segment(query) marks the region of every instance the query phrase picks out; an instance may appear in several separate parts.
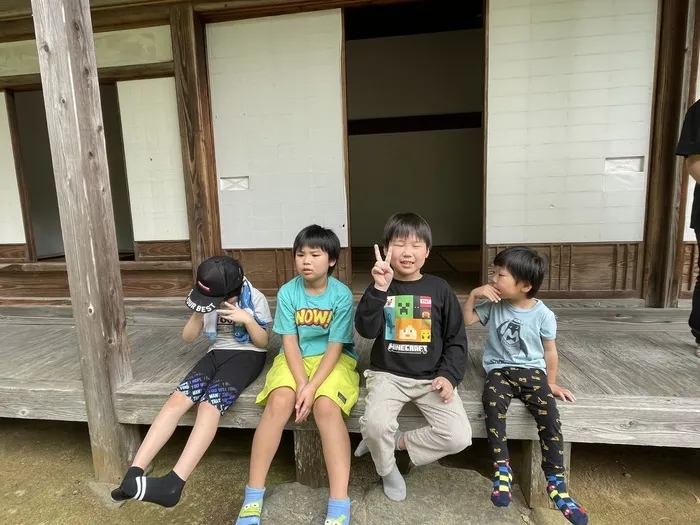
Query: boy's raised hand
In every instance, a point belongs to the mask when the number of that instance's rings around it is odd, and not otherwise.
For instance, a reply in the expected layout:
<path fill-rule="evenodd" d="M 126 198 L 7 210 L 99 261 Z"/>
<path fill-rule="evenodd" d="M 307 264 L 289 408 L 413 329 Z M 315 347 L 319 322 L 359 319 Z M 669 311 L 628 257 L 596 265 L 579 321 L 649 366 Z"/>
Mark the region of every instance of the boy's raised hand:
<path fill-rule="evenodd" d="M 242 309 L 236 303 L 232 304 L 228 302 L 224 302 L 223 305 L 226 308 L 220 308 L 219 313 L 220 317 L 239 324 L 245 324 L 251 319 L 251 315 L 246 311 Z"/>
<path fill-rule="evenodd" d="M 386 257 L 382 258 L 379 246 L 376 243 L 374 246 L 376 262 L 371 271 L 373 277 L 375 282 L 375 288 L 381 291 L 387 291 L 393 278 L 394 272 L 390 265 L 392 252 L 392 248 L 390 245 L 386 253 Z"/>
<path fill-rule="evenodd" d="M 499 303 L 501 299 L 500 293 L 495 287 L 490 284 L 488 284 L 475 289 L 472 292 L 475 298 L 485 298 L 493 302 Z"/>

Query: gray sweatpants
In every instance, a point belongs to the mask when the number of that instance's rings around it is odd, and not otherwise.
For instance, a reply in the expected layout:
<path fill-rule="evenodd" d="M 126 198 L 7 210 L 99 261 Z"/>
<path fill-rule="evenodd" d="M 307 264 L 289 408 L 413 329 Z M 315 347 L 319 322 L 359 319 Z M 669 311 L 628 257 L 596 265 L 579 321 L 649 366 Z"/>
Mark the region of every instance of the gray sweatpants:
<path fill-rule="evenodd" d="M 365 404 L 365 414 L 359 419 L 362 436 L 372 456 L 378 474 L 385 477 L 395 466 L 395 445 L 394 436 L 398 428 L 397 416 L 406 403 L 413 402 L 428 422 L 428 426 L 405 432 L 404 437 L 407 451 L 413 464 L 417 466 L 428 464 L 448 455 L 457 453 L 468 447 L 471 443 L 472 431 L 463 405 L 456 388 L 452 400 L 445 404 L 438 392 L 432 391 L 431 380 L 418 380 L 376 371 L 366 370 L 364 374 L 366 378 L 367 394 Z"/>

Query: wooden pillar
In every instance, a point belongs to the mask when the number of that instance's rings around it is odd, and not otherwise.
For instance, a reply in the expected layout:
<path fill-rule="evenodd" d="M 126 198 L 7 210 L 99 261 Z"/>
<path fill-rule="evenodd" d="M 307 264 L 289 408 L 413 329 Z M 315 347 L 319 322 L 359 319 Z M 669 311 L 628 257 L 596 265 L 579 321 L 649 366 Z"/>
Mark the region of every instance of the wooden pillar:
<path fill-rule="evenodd" d="M 206 64 L 204 26 L 190 4 L 173 6 L 171 10 L 170 22 L 172 38 L 178 111 L 182 148 L 182 152 L 192 260 L 194 273 L 201 260 L 221 253 L 221 241 L 218 194 L 218 184 L 215 166 L 214 147 L 210 97 Z"/>
<path fill-rule="evenodd" d="M 679 280 L 674 278 L 678 245 L 682 240 L 682 230 L 679 226 L 683 219 L 680 215 L 682 205 L 682 161 L 674 154 L 683 119 L 687 108 L 687 95 L 689 90 L 695 8 L 695 0 L 662 0 L 660 4 L 658 46 L 649 166 L 648 200 L 645 239 L 644 296 L 648 307 L 671 307 L 677 304 Z"/>
<path fill-rule="evenodd" d="M 296 468 L 296 481 L 301 484 L 313 488 L 328 487 L 328 480 L 323 455 L 321 438 L 318 430 L 295 430 L 294 435 L 295 458 Z"/>
<path fill-rule="evenodd" d="M 536 440 L 532 441 L 523 441 L 523 462 L 521 470 L 518 474 L 522 491 L 530 508 L 555 508 L 555 506 L 549 497 L 546 491 L 546 480 L 542 468 L 542 458 L 540 442 Z M 571 491 L 570 483 L 571 457 L 571 443 L 565 441 L 564 446 L 564 464 L 567 475 L 567 488 Z"/>
<path fill-rule="evenodd" d="M 682 163 L 681 181 L 676 239 L 675 264 L 671 286 L 671 291 L 673 298 L 672 306 L 677 306 L 677 300 L 680 295 L 683 277 L 685 243 L 684 238 L 686 224 L 685 223 L 688 191 L 694 192 L 695 184 L 685 168 L 685 163 Z M 698 98 L 697 87 L 700 56 L 700 0 L 692 0 L 689 9 L 688 21 L 693 23 L 693 27 L 688 31 L 692 36 L 692 45 L 690 57 L 689 74 L 688 82 L 689 86 L 685 108 L 689 108 Z M 691 262 L 689 283 L 693 283 L 694 267 Z"/>
<path fill-rule="evenodd" d="M 103 482 L 116 482 L 125 471 L 138 446 L 138 427 L 121 425 L 115 420 L 114 389 L 131 379 L 130 353 L 126 336 L 126 326 L 115 228 L 91 22 L 89 0 L 32 0 L 33 15 L 58 202 L 80 361 L 94 466 L 97 480 Z"/>

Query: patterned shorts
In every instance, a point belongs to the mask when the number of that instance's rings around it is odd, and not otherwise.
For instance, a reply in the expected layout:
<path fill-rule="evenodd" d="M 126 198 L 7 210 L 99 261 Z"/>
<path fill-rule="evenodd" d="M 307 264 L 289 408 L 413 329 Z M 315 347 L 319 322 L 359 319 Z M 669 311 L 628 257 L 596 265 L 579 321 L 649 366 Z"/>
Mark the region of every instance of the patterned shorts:
<path fill-rule="evenodd" d="M 234 404 L 241 392 L 257 378 L 263 369 L 267 358 L 267 353 L 248 350 L 212 350 L 200 360 L 178 386 L 176 390 L 181 392 L 195 403 L 207 402 L 217 408 L 222 415 Z"/>

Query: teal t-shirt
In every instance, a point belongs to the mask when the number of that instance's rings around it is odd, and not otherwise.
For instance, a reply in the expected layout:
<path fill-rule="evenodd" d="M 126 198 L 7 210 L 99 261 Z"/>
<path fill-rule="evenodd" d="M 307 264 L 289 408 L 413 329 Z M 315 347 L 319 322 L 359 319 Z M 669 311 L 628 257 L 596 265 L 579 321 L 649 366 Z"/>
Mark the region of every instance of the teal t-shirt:
<path fill-rule="evenodd" d="M 476 307 L 475 311 L 481 324 L 489 327 L 488 336 L 484 347 L 483 364 L 486 374 L 492 370 L 509 366 L 546 370 L 543 339 L 552 340 L 556 338 L 557 325 L 554 313 L 538 300 L 531 309 L 523 309 L 514 307 L 506 299 L 496 303 L 488 301 Z"/>
<path fill-rule="evenodd" d="M 325 354 L 329 342 L 343 343 L 343 352 L 356 360 L 360 359 L 354 351 L 353 304 L 353 295 L 348 287 L 333 277 L 329 277 L 327 289 L 320 295 L 307 294 L 302 276 L 297 276 L 279 289 L 277 296 L 277 304 L 273 329 L 277 333 L 281 335 L 297 334 L 303 358 Z"/>

